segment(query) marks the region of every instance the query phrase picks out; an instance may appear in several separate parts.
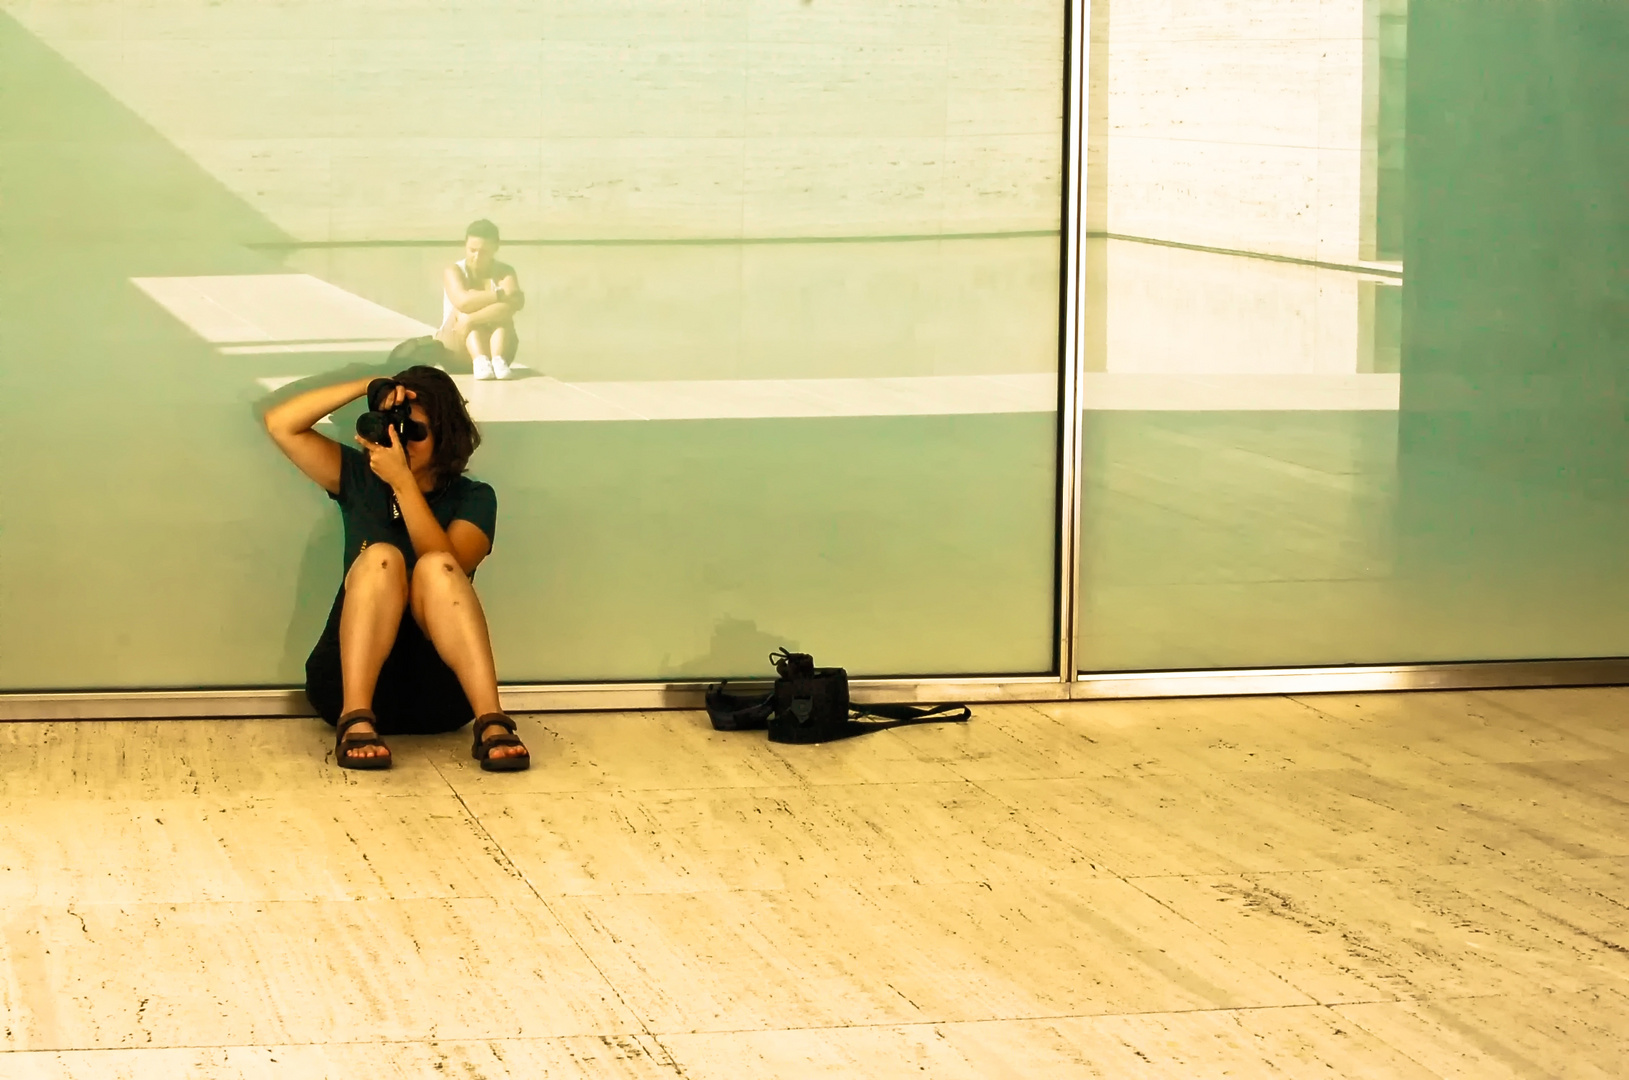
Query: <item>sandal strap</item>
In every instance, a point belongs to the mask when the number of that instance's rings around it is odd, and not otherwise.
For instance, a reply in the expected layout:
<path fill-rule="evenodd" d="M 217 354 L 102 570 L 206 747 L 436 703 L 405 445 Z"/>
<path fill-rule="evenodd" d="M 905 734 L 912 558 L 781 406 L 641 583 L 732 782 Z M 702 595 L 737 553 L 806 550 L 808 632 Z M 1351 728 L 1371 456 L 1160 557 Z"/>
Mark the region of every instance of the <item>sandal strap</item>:
<path fill-rule="evenodd" d="M 336 725 L 336 740 L 343 740 L 344 736 L 351 728 L 360 723 L 367 723 L 377 727 L 377 718 L 372 712 L 360 710 L 340 717 Z"/>
<path fill-rule="evenodd" d="M 354 747 L 373 745 L 385 746 L 384 740 L 376 735 L 351 738 L 344 738 L 338 741 L 341 747 L 347 749 Z"/>
<path fill-rule="evenodd" d="M 517 727 L 514 721 L 505 714 L 495 713 L 476 718 L 475 722 L 475 731 L 478 739 L 482 736 L 488 727 L 495 725 L 503 727 L 512 735 L 516 732 Z"/>
<path fill-rule="evenodd" d="M 359 723 L 377 724 L 377 718 L 372 712 L 359 710 L 341 717 L 336 725 L 336 756 L 342 757 L 348 760 L 364 760 L 353 753 L 358 749 L 370 746 L 378 746 L 384 748 L 386 753 L 382 755 L 368 755 L 367 758 L 383 758 L 391 756 L 389 749 L 376 730 L 371 734 L 364 736 L 350 736 L 349 731 Z"/>
<path fill-rule="evenodd" d="M 519 747 L 525 750 L 524 744 L 517 734 L 517 727 L 514 721 L 503 713 L 493 713 L 476 718 L 474 722 L 474 732 L 475 754 L 480 760 L 490 760 L 490 750 L 496 747 Z M 488 729 L 495 726 L 504 729 L 505 733 L 489 738 L 485 737 Z M 524 755 L 512 755 L 518 757 Z"/>

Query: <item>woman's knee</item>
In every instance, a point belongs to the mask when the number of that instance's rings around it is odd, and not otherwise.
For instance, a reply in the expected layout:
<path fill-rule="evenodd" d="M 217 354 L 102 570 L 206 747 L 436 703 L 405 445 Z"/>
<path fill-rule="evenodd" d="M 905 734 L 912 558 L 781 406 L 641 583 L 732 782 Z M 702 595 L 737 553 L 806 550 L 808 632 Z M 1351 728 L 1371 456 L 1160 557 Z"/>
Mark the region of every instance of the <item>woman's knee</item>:
<path fill-rule="evenodd" d="M 357 555 L 346 575 L 345 583 L 347 594 L 354 588 L 369 586 L 391 586 L 405 590 L 407 583 L 406 561 L 402 552 L 394 545 L 386 543 L 377 543 L 369 545 Z"/>
<path fill-rule="evenodd" d="M 467 577 L 454 556 L 445 552 L 433 552 L 419 558 L 415 565 L 412 576 L 412 586 L 415 594 L 423 595 L 467 581 Z"/>
<path fill-rule="evenodd" d="M 466 361 L 470 359 L 467 349 L 467 343 L 461 335 L 450 324 L 441 329 L 436 335 L 437 339 L 456 359 Z"/>

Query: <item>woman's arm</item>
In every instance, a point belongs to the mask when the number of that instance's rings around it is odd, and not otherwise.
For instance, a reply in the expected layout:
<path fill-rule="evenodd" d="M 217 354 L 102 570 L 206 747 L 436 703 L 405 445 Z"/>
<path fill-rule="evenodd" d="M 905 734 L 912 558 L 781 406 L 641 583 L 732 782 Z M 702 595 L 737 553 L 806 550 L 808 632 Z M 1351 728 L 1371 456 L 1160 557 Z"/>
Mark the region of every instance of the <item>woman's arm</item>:
<path fill-rule="evenodd" d="M 478 526 L 461 519 L 455 519 L 443 530 L 429 507 L 424 495 L 416 485 L 409 485 L 406 489 L 397 491 L 397 500 L 414 549 L 415 557 L 420 559 L 433 552 L 444 552 L 452 555 L 466 575 L 472 574 L 491 549 L 490 541 Z"/>
<path fill-rule="evenodd" d="M 502 273 L 501 279 L 496 282 L 495 289 L 502 288 L 501 302 L 509 304 L 513 311 L 517 312 L 525 306 L 525 296 L 518 283 L 518 276 L 512 267 L 501 266 Z"/>
<path fill-rule="evenodd" d="M 438 522 L 408 465 L 404 448 L 398 443 L 395 428 L 388 428 L 386 433 L 390 440 L 388 445 L 374 444 L 358 436 L 356 440 L 368 453 L 372 471 L 390 486 L 394 494 L 416 558 L 421 559 L 432 553 L 450 553 L 467 575 L 472 572 L 490 551 L 490 540 L 479 527 L 468 521 L 456 518 L 445 530 Z"/>
<path fill-rule="evenodd" d="M 341 460 L 339 444 L 311 430 L 317 421 L 366 393 L 370 379 L 364 378 L 307 391 L 268 409 L 263 418 L 267 430 L 280 449 L 302 472 L 329 492 L 337 494 L 340 486 Z"/>
<path fill-rule="evenodd" d="M 477 327 L 503 325 L 511 322 L 517 307 L 509 302 L 507 298 L 501 302 L 493 303 L 472 312 L 462 313 L 457 322 L 464 332 Z"/>
<path fill-rule="evenodd" d="M 444 285 L 448 296 L 456 310 L 468 315 L 499 302 L 500 299 L 496 292 L 496 286 L 480 290 L 470 289 L 463 273 L 457 265 L 450 265 L 444 272 Z"/>

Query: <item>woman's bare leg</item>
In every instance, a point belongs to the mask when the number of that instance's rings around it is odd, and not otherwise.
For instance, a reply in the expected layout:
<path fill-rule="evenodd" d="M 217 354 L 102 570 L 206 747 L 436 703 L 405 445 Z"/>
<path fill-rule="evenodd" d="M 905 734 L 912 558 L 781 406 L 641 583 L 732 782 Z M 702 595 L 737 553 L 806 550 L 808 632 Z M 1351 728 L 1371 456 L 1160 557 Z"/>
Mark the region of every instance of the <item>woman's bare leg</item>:
<path fill-rule="evenodd" d="M 505 324 L 493 328 L 490 337 L 491 356 L 496 357 L 501 356 L 508 364 L 513 365 L 516 359 L 517 339 L 512 326 Z"/>
<path fill-rule="evenodd" d="M 468 333 L 465 343 L 471 358 L 482 357 L 490 358 L 492 354 L 491 329 L 484 327 L 477 327 Z"/>
<path fill-rule="evenodd" d="M 454 319 L 450 318 L 435 334 L 436 339 L 442 343 L 453 356 L 455 360 L 468 361 L 473 358 L 467 354 L 466 336 L 459 333 Z"/>
<path fill-rule="evenodd" d="M 379 674 L 392 648 L 409 595 L 405 558 L 399 549 L 389 544 L 372 544 L 357 556 L 346 576 L 339 632 L 343 694 L 342 715 L 357 710 L 370 710 Z M 387 754 L 383 747 L 366 746 L 349 751 L 349 758 Z M 350 730 L 360 736 L 376 734 L 372 725 L 361 721 Z"/>
<path fill-rule="evenodd" d="M 414 617 L 457 678 L 476 716 L 502 712 L 487 625 L 480 602 L 467 575 L 450 554 L 436 553 L 420 558 L 414 567 L 411 600 Z M 527 753 L 523 747 L 501 746 L 490 749 L 490 757 L 499 758 Z M 494 734 L 503 734 L 502 729 L 492 728 Z"/>

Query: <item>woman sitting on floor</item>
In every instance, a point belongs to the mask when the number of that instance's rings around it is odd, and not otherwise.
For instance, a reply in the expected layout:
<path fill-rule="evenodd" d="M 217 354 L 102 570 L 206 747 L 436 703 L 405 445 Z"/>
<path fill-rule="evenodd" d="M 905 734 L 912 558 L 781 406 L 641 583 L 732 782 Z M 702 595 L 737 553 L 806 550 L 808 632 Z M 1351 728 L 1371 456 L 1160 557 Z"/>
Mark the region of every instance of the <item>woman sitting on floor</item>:
<path fill-rule="evenodd" d="M 410 403 L 412 423 L 402 432 L 387 428 L 388 446 L 356 438 L 363 450 L 341 445 L 311 430 L 320 419 L 368 393 L 368 378 L 308 391 L 269 409 L 264 416 L 266 428 L 285 455 L 339 504 L 344 524 L 344 577 L 323 633 L 307 661 L 307 695 L 321 716 L 336 729 L 336 762 L 345 769 L 387 769 L 392 757 L 380 735 L 454 731 L 475 718 L 472 754 L 487 771 L 527 769 L 530 757 L 500 705 L 486 620 L 470 579 L 492 547 L 497 499 L 491 486 L 462 475 L 480 437 L 452 378 L 435 366 L 449 359 L 445 347 L 431 337 L 402 342 L 390 355 L 390 364 L 411 364 L 395 376 L 379 407 Z"/>

